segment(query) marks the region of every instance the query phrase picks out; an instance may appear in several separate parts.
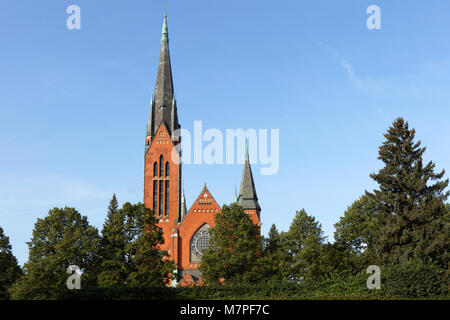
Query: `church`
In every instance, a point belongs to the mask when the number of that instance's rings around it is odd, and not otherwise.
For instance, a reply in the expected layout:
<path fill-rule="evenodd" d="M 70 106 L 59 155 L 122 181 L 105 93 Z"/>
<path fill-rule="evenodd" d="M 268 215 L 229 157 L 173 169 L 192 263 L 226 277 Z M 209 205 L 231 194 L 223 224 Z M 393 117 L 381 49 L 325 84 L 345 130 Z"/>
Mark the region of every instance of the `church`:
<path fill-rule="evenodd" d="M 177 112 L 177 102 L 174 96 L 174 89 L 169 48 L 169 37 L 167 23 L 167 16 L 165 12 L 163 24 L 160 55 L 155 90 L 152 97 L 146 133 L 145 146 L 144 195 L 145 206 L 154 212 L 158 220 L 158 226 L 163 231 L 164 242 L 161 246 L 161 250 L 167 251 L 170 258 L 176 263 L 179 285 L 191 285 L 201 280 L 201 274 L 198 268 L 200 264 L 203 251 L 208 248 L 209 242 L 208 228 L 214 227 L 215 221 L 214 216 L 222 210 L 205 184 L 199 195 L 188 210 L 184 192 L 182 188 L 182 174 L 181 151 L 176 151 L 181 139 L 178 133 L 180 128 Z M 260 226 L 260 209 L 247 150 L 245 160 L 240 187 L 239 195 L 235 196 L 235 200 L 251 218 L 254 223 Z"/>

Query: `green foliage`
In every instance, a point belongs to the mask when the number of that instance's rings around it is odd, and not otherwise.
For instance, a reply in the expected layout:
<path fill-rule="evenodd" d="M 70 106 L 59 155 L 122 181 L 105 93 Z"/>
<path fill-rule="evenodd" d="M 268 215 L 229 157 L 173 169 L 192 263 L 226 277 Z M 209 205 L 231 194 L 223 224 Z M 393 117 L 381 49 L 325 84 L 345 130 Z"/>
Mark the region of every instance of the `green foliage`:
<path fill-rule="evenodd" d="M 335 242 L 336 244 L 357 255 L 361 255 L 366 249 L 371 247 L 373 233 L 376 228 L 376 224 L 377 204 L 374 199 L 366 195 L 363 195 L 357 200 L 345 211 L 344 216 L 340 218 L 339 222 L 334 225 L 336 229 L 334 234 Z"/>
<path fill-rule="evenodd" d="M 244 299 L 379 299 L 438 298 L 449 299 L 447 284 L 440 268 L 432 264 L 424 264 L 420 262 L 401 266 L 391 266 L 382 268 L 381 277 L 381 290 L 368 290 L 367 285 L 367 280 L 370 275 L 363 271 L 353 275 L 344 275 L 337 273 L 331 273 L 326 277 L 319 280 L 308 280 L 301 283 L 273 281 L 266 283 L 234 283 L 223 286 L 217 285 L 172 288 L 168 287 L 120 287 L 98 288 L 85 288 L 81 290 L 63 291 L 58 298 L 64 300 L 157 300 L 199 300 L 210 299 L 221 300 Z"/>
<path fill-rule="evenodd" d="M 340 251 L 344 251 L 348 253 L 346 258 L 348 263 L 347 266 L 353 265 L 353 271 L 359 272 L 363 267 L 375 261 L 373 251 L 373 237 L 377 227 L 377 202 L 371 197 L 367 195 L 363 195 L 357 200 L 345 211 L 344 215 L 335 225 L 335 231 L 334 236 L 335 240 L 334 247 Z"/>
<path fill-rule="evenodd" d="M 205 279 L 206 283 L 212 284 L 217 283 L 220 278 L 225 279 L 227 284 L 237 282 L 242 282 L 249 283 L 259 281 L 262 276 L 262 272 L 260 263 L 261 251 L 261 239 L 259 233 L 259 229 L 252 221 L 240 206 L 236 204 L 232 204 L 229 206 L 224 205 L 221 212 L 215 215 L 215 227 L 210 229 L 211 235 L 210 246 L 203 254 L 200 269 Z"/>
<path fill-rule="evenodd" d="M 448 222 L 445 221 L 446 211 L 444 202 L 450 193 L 444 191 L 448 184 L 449 180 L 441 181 L 445 171 L 434 173 L 435 164 L 431 161 L 424 166 L 422 156 L 427 148 L 420 148 L 420 142 L 414 143 L 415 129 L 408 129 L 408 123 L 399 117 L 385 135 L 385 140 L 379 150 L 379 159 L 383 161 L 385 165 L 377 174 L 370 175 L 379 185 L 380 190 L 374 190 L 373 194 L 367 193 L 379 205 L 378 224 L 373 236 L 374 240 L 373 248 L 379 264 L 400 264 L 412 259 L 425 261 L 430 258 L 440 263 L 441 267 L 448 269 L 448 255 L 447 251 L 450 246 Z"/>
<path fill-rule="evenodd" d="M 274 223 L 270 230 L 267 238 L 263 237 L 262 241 L 263 243 L 263 255 L 261 261 L 260 260 L 263 270 L 263 277 L 264 281 L 268 282 L 273 281 L 284 281 L 288 278 L 289 274 L 290 262 L 290 258 L 286 249 L 286 238 L 284 234 L 280 234 L 276 227 Z"/>
<path fill-rule="evenodd" d="M 130 261 L 131 253 L 126 250 L 128 242 L 131 241 L 130 236 L 127 232 L 126 224 L 125 223 L 127 216 L 123 210 L 118 211 L 118 205 L 117 200 L 114 194 L 108 208 L 108 214 L 102 230 L 101 246 L 101 255 L 102 259 L 100 271 L 98 278 L 98 285 L 103 286 L 113 286 L 124 285 L 128 276 L 131 265 Z"/>
<path fill-rule="evenodd" d="M 9 242 L 9 238 L 5 235 L 3 230 L 0 226 L 0 300 L 4 300 L 9 299 L 8 290 L 13 283 L 23 274 L 19 266 L 16 258 L 12 252 L 12 248 Z"/>
<path fill-rule="evenodd" d="M 146 208 L 144 204 L 140 203 L 133 205 L 126 203 L 121 210 L 125 213 L 128 218 L 127 226 L 130 231 L 130 241 L 127 246 L 127 251 L 132 253 L 130 260 L 133 266 L 127 278 L 127 284 L 131 286 L 162 286 L 166 284 L 171 277 L 170 275 L 176 267 L 172 261 L 165 258 L 167 256 L 167 252 L 159 250 L 158 246 L 164 242 L 162 231 L 158 228 L 156 219 L 152 211 Z"/>
<path fill-rule="evenodd" d="M 411 260 L 407 263 L 385 267 L 382 273 L 382 294 L 389 296 L 420 297 L 424 297 L 432 295 L 444 295 L 448 294 L 449 284 L 445 276 L 445 272 L 434 262 L 429 261 L 427 262 Z"/>
<path fill-rule="evenodd" d="M 289 257 L 290 268 L 289 273 L 289 279 L 296 281 L 301 281 L 307 279 L 313 279 L 321 277 L 323 273 L 321 262 L 322 246 L 326 238 L 323 235 L 321 225 L 313 216 L 309 216 L 304 209 L 296 212 L 296 215 L 292 222 L 288 232 L 285 234 L 286 240 L 286 247 Z"/>
<path fill-rule="evenodd" d="M 117 198 L 115 193 L 114 193 L 112 198 L 108 206 L 108 217 L 113 215 L 118 212 L 119 208 L 119 206 Z"/>
<path fill-rule="evenodd" d="M 62 209 L 56 208 L 50 210 L 48 216 L 43 219 L 38 219 L 35 225 L 32 238 L 28 243 L 29 249 L 29 260 L 24 266 L 25 275 L 12 285 L 10 291 L 12 299 L 54 299 L 59 291 L 66 287 L 66 281 L 69 276 L 66 272 L 68 267 L 72 265 L 79 266 L 83 273 L 82 280 L 82 286 L 96 284 L 96 265 L 99 248 L 99 237 L 97 229 L 89 225 L 87 217 L 82 216 L 73 208 L 66 207 Z"/>
<path fill-rule="evenodd" d="M 157 226 L 157 222 L 152 211 L 146 208 L 144 204 L 140 203 L 136 204 L 125 203 L 120 210 L 111 210 L 111 203 L 107 219 L 103 227 L 101 245 L 102 259 L 101 272 L 99 276 L 98 284 L 103 287 L 127 285 L 134 286 L 155 286 L 162 285 L 170 278 L 170 274 L 175 268 L 173 262 L 163 258 L 167 253 L 158 249 L 158 246 L 163 243 L 163 237 L 162 233 Z"/>

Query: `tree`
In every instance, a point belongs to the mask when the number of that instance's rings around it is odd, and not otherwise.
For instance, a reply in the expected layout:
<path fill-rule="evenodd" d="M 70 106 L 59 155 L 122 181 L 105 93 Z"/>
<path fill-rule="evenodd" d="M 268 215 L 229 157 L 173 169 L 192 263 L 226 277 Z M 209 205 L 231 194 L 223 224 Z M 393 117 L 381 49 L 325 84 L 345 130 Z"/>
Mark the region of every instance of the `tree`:
<path fill-rule="evenodd" d="M 384 136 L 386 139 L 380 147 L 378 159 L 382 160 L 385 165 L 379 172 L 370 175 L 379 185 L 379 189 L 367 194 L 379 205 L 378 225 L 374 237 L 374 251 L 380 264 L 392 264 L 403 263 L 411 259 L 422 261 L 430 259 L 439 262 L 441 266 L 447 269 L 449 241 L 448 224 L 445 220 L 446 213 L 445 202 L 450 192 L 445 192 L 449 180 L 441 180 L 445 172 L 434 173 L 435 164 L 431 161 L 424 165 L 422 157 L 426 149 L 420 147 L 421 141 L 414 142 L 415 133 L 402 118 L 397 118 Z"/>
<path fill-rule="evenodd" d="M 172 278 L 171 274 L 176 267 L 172 260 L 168 260 L 168 253 L 159 249 L 160 245 L 164 243 L 163 233 L 157 225 L 157 220 L 154 215 L 153 211 L 146 208 L 144 204 L 140 203 L 133 205 L 126 202 L 120 211 L 127 217 L 127 225 L 128 243 L 126 249 L 127 255 L 127 260 L 132 263 L 132 269 L 127 278 L 127 284 L 134 286 L 159 286 L 166 285 Z"/>
<path fill-rule="evenodd" d="M 73 208 L 64 207 L 50 210 L 48 216 L 43 219 L 38 219 L 35 225 L 31 241 L 27 243 L 29 247 L 29 260 L 24 266 L 25 275 L 10 287 L 11 299 L 54 299 L 60 291 L 66 289 L 66 281 L 70 275 L 66 273 L 68 266 L 77 265 L 82 271 L 81 286 L 96 284 L 96 262 L 98 257 L 99 237 L 97 229 L 88 223 L 87 217 L 81 216 L 79 212 Z"/>
<path fill-rule="evenodd" d="M 114 192 L 112 199 L 110 201 L 108 208 L 108 217 L 117 213 L 119 209 L 119 206 L 116 195 Z"/>
<path fill-rule="evenodd" d="M 234 203 L 229 206 L 224 205 L 221 212 L 215 215 L 215 227 L 210 229 L 211 237 L 209 248 L 203 254 L 201 263 L 199 268 L 203 275 L 206 283 L 218 283 L 221 278 L 225 279 L 226 283 L 252 283 L 260 281 L 262 277 L 260 261 L 261 253 L 261 241 L 259 227 L 255 225 L 241 207 Z"/>
<path fill-rule="evenodd" d="M 288 253 L 286 249 L 286 238 L 284 233 L 280 234 L 276 227 L 273 223 L 268 234 L 268 238 L 263 237 L 263 256 L 261 261 L 264 271 L 264 279 L 267 281 L 285 281 L 288 279 L 289 269 L 289 258 Z"/>
<path fill-rule="evenodd" d="M 377 204 L 375 200 L 367 195 L 363 195 L 350 206 L 345 212 L 343 217 L 334 225 L 336 229 L 334 235 L 335 240 L 334 247 L 338 250 L 348 251 L 349 255 L 358 271 L 361 271 L 363 266 L 374 262 L 373 252 L 373 235 L 377 228 Z"/>
<path fill-rule="evenodd" d="M 107 217 L 102 230 L 102 237 L 100 243 L 100 250 L 102 258 L 100 272 L 98 278 L 98 285 L 103 287 L 124 285 L 132 268 L 129 253 L 127 256 L 126 248 L 130 240 L 130 236 L 127 233 L 125 222 L 127 217 L 126 213 L 122 210 L 118 210 L 118 202 L 115 193 L 109 204 Z"/>
<path fill-rule="evenodd" d="M 0 226 L 0 300 L 5 300 L 9 299 L 8 290 L 14 282 L 22 276 L 22 272 L 19 266 L 16 258 L 12 252 L 12 248 L 9 242 L 9 238 L 5 235 L 3 230 Z"/>
<path fill-rule="evenodd" d="M 101 247 L 102 257 L 101 272 L 98 278 L 98 284 L 103 287 L 116 286 L 157 286 L 164 285 L 171 278 L 170 275 L 175 268 L 174 262 L 166 259 L 167 252 L 159 251 L 159 246 L 163 243 L 164 239 L 161 231 L 157 226 L 157 222 L 152 211 L 148 209 L 141 203 L 135 204 L 125 203 L 120 210 L 115 209 L 111 210 L 113 208 L 114 196 L 110 203 L 108 215 L 103 228 L 102 233 Z"/>
<path fill-rule="evenodd" d="M 326 238 L 323 234 L 320 223 L 312 216 L 309 216 L 304 209 L 296 212 L 296 214 L 286 235 L 288 252 L 290 257 L 291 268 L 290 273 L 290 278 L 297 282 L 307 280 L 317 279 L 323 276 L 323 267 L 320 262 L 322 251 L 322 247 Z"/>

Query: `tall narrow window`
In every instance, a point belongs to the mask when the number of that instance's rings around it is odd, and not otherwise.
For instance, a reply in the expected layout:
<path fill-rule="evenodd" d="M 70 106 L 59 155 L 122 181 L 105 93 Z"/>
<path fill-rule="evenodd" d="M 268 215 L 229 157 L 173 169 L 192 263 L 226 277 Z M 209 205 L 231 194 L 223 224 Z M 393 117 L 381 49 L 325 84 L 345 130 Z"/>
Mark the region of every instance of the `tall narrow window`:
<path fill-rule="evenodd" d="M 167 178 L 170 174 L 170 166 L 169 162 L 166 162 L 165 171 L 165 175 Z"/>
<path fill-rule="evenodd" d="M 156 216 L 157 214 L 157 204 L 158 196 L 157 198 L 158 186 L 157 182 L 159 181 L 155 180 L 153 182 L 153 211 Z"/>
<path fill-rule="evenodd" d="M 159 163 L 160 168 L 158 169 L 160 169 L 159 176 L 162 177 L 164 176 L 164 158 L 161 154 L 160 159 L 160 165 Z"/>
<path fill-rule="evenodd" d="M 166 180 L 165 183 L 165 215 L 169 215 L 169 185 L 170 181 Z"/>
<path fill-rule="evenodd" d="M 163 203 L 164 205 L 164 196 L 163 198 L 164 192 L 164 187 L 163 185 L 164 181 L 160 180 L 159 183 L 159 215 L 163 216 L 162 215 L 164 214 L 163 210 L 164 208 Z"/>
<path fill-rule="evenodd" d="M 155 177 L 157 177 L 158 173 L 158 165 L 156 161 L 154 162 L 153 175 Z"/>

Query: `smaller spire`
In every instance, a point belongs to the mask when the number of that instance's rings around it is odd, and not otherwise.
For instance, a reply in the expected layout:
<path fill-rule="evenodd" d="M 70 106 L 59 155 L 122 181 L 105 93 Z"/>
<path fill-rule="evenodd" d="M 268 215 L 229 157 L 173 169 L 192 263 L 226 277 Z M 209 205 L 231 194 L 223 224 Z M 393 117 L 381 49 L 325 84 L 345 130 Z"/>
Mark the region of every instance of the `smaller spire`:
<path fill-rule="evenodd" d="M 248 149 L 248 143 L 246 138 L 246 154 L 243 173 L 242 172 L 242 176 L 239 195 L 238 200 L 238 204 L 245 210 L 256 210 L 258 213 L 261 209 L 259 205 L 257 196 L 253 177 L 251 167 L 249 160 Z"/>
<path fill-rule="evenodd" d="M 237 189 L 235 184 L 234 200 L 234 203 L 237 203 L 238 202 Z"/>
<path fill-rule="evenodd" d="M 185 194 L 184 189 L 184 183 L 183 181 L 182 191 L 181 208 L 181 218 L 182 220 L 187 213 L 187 210 Z"/>

